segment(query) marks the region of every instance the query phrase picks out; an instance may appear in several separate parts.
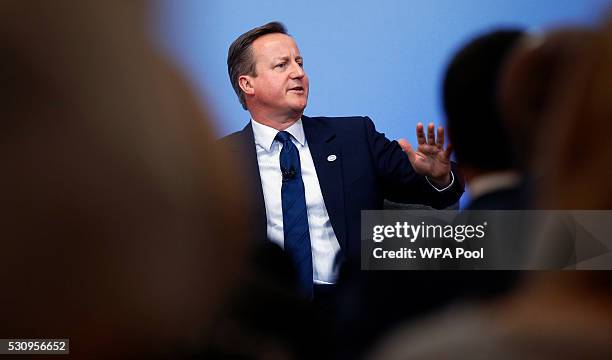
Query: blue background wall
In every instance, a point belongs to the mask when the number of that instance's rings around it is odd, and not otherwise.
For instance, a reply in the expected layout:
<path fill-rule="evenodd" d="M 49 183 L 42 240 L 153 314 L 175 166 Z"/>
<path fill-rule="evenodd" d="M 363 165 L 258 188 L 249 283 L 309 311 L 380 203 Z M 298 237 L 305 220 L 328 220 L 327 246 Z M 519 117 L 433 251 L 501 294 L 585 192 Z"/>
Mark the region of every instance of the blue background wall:
<path fill-rule="evenodd" d="M 282 21 L 297 42 L 305 61 L 305 68 L 310 78 L 310 98 L 305 114 L 334 116 L 365 115 L 372 117 L 378 129 L 392 139 L 403 137 L 415 144 L 414 128 L 418 121 L 444 123 L 440 102 L 440 83 L 446 65 L 453 53 L 474 35 L 501 26 L 520 26 L 533 30 L 574 23 L 592 23 L 598 21 L 609 0 L 420 0 L 408 1 L 390 0 L 368 1 L 307 1 L 157 0 L 153 23 L 153 31 L 160 44 L 181 67 L 205 102 L 211 107 L 217 121 L 218 135 L 224 135 L 242 128 L 249 119 L 248 113 L 242 109 L 228 80 L 226 64 L 227 49 L 232 41 L 243 32 L 272 20 Z"/>
<path fill-rule="evenodd" d="M 534 30 L 565 23 L 588 23 L 597 21 L 608 0 L 505 0 L 353 1 L 246 1 L 160 0 L 158 4 L 153 26 L 161 44 L 179 64 L 217 116 L 219 134 L 223 135 L 242 128 L 249 118 L 238 102 L 227 76 L 226 58 L 229 45 L 240 34 L 254 27 L 273 20 L 283 21 L 297 41 L 305 61 L 305 68 L 310 78 L 311 90 L 306 115 L 370 115 L 380 129 L 391 138 L 407 137 L 411 142 L 416 140 L 413 128 L 417 121 L 443 121 L 439 91 L 442 75 L 450 56 L 465 42 L 479 33 L 498 26 L 522 26 Z"/>

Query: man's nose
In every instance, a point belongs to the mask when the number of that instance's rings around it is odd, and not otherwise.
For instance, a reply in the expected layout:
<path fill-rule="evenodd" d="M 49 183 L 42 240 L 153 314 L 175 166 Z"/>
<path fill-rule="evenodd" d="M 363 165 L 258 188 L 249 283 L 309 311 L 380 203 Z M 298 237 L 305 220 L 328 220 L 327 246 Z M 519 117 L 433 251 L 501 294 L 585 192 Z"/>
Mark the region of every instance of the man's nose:
<path fill-rule="evenodd" d="M 302 66 L 296 62 L 293 62 L 292 66 L 291 77 L 292 78 L 302 78 L 305 76 L 305 72 Z"/>

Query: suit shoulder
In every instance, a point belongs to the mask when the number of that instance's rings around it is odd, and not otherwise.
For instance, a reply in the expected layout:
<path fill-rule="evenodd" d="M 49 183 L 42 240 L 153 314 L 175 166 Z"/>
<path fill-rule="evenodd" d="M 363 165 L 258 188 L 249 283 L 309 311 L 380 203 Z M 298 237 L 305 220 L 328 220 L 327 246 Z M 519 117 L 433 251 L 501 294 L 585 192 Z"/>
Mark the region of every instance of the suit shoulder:
<path fill-rule="evenodd" d="M 310 121 L 333 127 L 341 127 L 339 128 L 348 127 L 353 128 L 357 126 L 363 126 L 364 123 L 372 123 L 372 120 L 367 116 L 347 116 L 345 117 L 308 117 L 306 121 Z"/>
<path fill-rule="evenodd" d="M 318 116 L 315 116 L 311 117 L 304 117 L 306 118 L 315 121 L 328 122 L 339 121 L 343 122 L 352 121 L 371 121 L 369 117 L 367 116 L 354 116 L 332 117 Z"/>
<path fill-rule="evenodd" d="M 225 136 L 224 136 L 217 140 L 217 144 L 223 148 L 227 147 L 231 147 L 241 143 L 242 138 L 241 133 L 241 131 L 237 131 Z"/>

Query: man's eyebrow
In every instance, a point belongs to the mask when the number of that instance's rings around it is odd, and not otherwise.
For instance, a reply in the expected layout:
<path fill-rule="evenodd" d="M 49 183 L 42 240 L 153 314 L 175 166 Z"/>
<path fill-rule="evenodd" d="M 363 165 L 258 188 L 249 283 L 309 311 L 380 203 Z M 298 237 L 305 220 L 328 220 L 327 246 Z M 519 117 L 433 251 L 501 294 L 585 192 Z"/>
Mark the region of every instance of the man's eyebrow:
<path fill-rule="evenodd" d="M 289 56 L 283 56 L 281 57 L 275 57 L 271 60 L 275 61 L 279 61 L 280 60 L 285 61 L 289 60 Z M 295 59 L 298 60 L 303 60 L 303 57 L 301 56 L 296 56 Z"/>

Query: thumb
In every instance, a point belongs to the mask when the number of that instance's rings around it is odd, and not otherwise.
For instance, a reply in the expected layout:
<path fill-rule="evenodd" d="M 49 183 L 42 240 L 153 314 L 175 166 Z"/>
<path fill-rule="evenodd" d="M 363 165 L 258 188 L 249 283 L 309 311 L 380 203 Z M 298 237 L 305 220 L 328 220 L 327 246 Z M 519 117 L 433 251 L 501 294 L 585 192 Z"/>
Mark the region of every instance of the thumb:
<path fill-rule="evenodd" d="M 402 149 L 408 156 L 411 160 L 414 156 L 414 151 L 410 143 L 405 139 L 400 139 L 399 138 L 398 143 Z"/>

